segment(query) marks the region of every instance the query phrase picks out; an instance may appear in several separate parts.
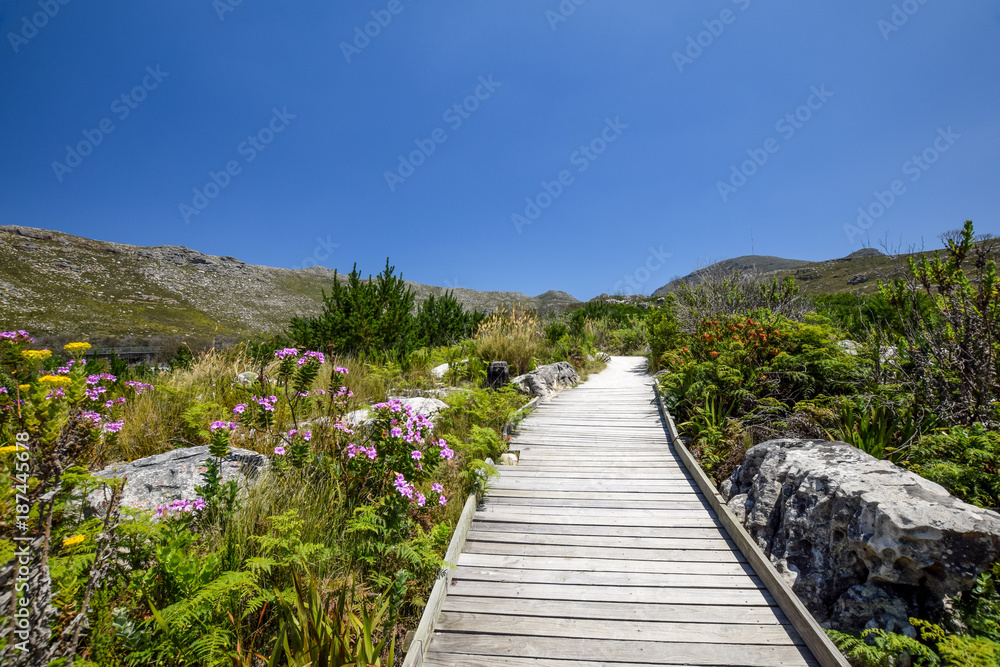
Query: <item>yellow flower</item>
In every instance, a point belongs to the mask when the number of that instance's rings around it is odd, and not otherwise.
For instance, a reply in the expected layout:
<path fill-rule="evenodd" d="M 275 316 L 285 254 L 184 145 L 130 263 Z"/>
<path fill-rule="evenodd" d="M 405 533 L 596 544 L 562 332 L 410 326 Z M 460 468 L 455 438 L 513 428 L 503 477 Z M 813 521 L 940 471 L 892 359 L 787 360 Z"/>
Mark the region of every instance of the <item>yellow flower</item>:
<path fill-rule="evenodd" d="M 52 387 L 61 386 L 65 387 L 72 383 L 71 382 L 70 378 L 52 375 L 46 375 L 39 378 L 39 382 Z"/>
<path fill-rule="evenodd" d="M 49 358 L 52 354 L 50 350 L 23 350 L 20 354 L 30 361 L 40 362 Z"/>
<path fill-rule="evenodd" d="M 85 540 L 85 536 L 81 534 L 71 537 L 63 539 L 63 547 L 71 547 L 81 543 Z"/>
<path fill-rule="evenodd" d="M 86 351 L 90 350 L 92 346 L 86 342 L 73 342 L 65 345 L 63 348 L 75 358 L 79 359 Z"/>
<path fill-rule="evenodd" d="M 26 393 L 31 390 L 31 386 L 27 384 L 23 384 L 18 386 L 18 388 L 22 393 Z"/>
<path fill-rule="evenodd" d="M 18 448 L 13 445 L 8 446 L 0 447 L 0 454 L 4 454 L 9 453 L 16 452 Z"/>

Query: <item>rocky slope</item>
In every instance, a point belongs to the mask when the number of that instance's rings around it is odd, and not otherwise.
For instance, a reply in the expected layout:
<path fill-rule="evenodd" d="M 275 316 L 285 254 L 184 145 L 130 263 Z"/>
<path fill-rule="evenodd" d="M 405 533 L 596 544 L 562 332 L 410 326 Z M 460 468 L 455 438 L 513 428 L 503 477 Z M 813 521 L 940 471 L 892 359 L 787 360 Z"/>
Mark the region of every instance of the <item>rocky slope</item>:
<path fill-rule="evenodd" d="M 26 329 L 35 334 L 139 341 L 157 338 L 196 340 L 225 339 L 277 333 L 283 329 L 292 315 L 312 315 L 321 311 L 321 293 L 334 280 L 334 271 L 320 267 L 297 270 L 251 265 L 233 257 L 206 255 L 181 246 L 142 247 L 92 240 L 52 231 L 14 226 L 0 226 L 0 329 Z M 517 292 L 485 292 L 462 288 L 454 289 L 455 296 L 468 307 L 487 311 L 502 303 L 520 302 L 545 312 L 564 310 L 580 302 L 564 292 L 548 292 L 533 298 Z M 442 294 L 446 289 L 409 282 L 419 302 L 431 294 Z"/>
<path fill-rule="evenodd" d="M 829 294 L 847 292 L 870 294 L 876 290 L 878 278 L 885 280 L 906 275 L 908 271 L 907 257 L 918 258 L 921 253 L 887 255 L 875 249 L 868 248 L 856 251 L 845 257 L 817 262 L 753 255 L 725 260 L 697 270 L 681 278 L 675 279 L 653 292 L 653 296 L 662 296 L 677 289 L 681 283 L 698 284 L 707 275 L 718 273 L 729 273 L 735 270 L 745 271 L 756 270 L 768 275 L 774 275 L 781 279 L 787 276 L 794 276 L 803 294 Z"/>

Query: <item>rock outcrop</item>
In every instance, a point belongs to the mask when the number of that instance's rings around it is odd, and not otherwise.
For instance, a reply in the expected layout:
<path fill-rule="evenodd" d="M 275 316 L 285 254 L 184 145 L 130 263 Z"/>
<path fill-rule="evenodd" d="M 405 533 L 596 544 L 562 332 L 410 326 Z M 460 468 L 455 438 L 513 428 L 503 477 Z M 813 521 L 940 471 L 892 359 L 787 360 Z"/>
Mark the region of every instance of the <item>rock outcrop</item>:
<path fill-rule="evenodd" d="M 140 509 L 153 510 L 159 505 L 166 505 L 178 499 L 194 500 L 197 496 L 195 487 L 203 485 L 202 474 L 209 456 L 207 445 L 173 450 L 165 453 L 139 459 L 126 464 L 113 465 L 93 473 L 96 478 L 127 478 L 122 500 L 122 506 Z M 222 481 L 250 479 L 268 465 L 268 458 L 250 450 L 231 448 L 229 456 L 222 460 Z M 90 511 L 100 511 L 105 501 L 103 490 L 96 490 L 85 499 Z"/>
<path fill-rule="evenodd" d="M 886 461 L 881 461 L 843 442 L 781 439 L 766 442 L 749 449 L 742 465 L 719 489 L 733 511 L 817 619 L 839 630 L 856 631 L 873 626 L 913 635 L 908 617 L 934 618 L 949 598 L 973 586 L 976 576 L 1000 556 L 1000 514 L 963 503 L 940 486 Z"/>
<path fill-rule="evenodd" d="M 519 390 L 531 396 L 540 396 L 545 401 L 551 394 L 561 388 L 573 386 L 580 380 L 577 371 L 569 362 L 562 361 L 555 363 L 541 366 L 530 372 L 513 378 L 509 381 Z"/>

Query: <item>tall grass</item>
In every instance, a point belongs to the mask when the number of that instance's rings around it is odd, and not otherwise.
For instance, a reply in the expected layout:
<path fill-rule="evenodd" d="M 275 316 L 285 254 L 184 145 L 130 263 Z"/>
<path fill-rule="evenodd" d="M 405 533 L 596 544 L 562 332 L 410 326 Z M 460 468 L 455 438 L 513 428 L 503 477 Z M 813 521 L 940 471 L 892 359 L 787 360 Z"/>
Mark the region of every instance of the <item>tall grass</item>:
<path fill-rule="evenodd" d="M 494 361 L 507 361 L 513 375 L 519 375 L 527 372 L 533 368 L 535 359 L 545 356 L 547 343 L 542 333 L 539 320 L 535 312 L 516 304 L 510 306 L 502 306 L 481 323 L 474 337 L 476 355 L 485 362 Z"/>

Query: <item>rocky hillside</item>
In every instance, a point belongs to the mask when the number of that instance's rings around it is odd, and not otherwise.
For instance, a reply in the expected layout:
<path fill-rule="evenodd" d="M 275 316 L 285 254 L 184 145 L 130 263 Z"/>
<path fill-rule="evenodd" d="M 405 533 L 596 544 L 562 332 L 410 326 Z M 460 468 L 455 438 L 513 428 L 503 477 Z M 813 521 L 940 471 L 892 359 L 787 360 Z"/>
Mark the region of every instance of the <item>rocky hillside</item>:
<path fill-rule="evenodd" d="M 297 270 L 251 265 L 233 257 L 209 256 L 181 246 L 142 247 L 92 240 L 52 231 L 14 226 L 0 226 L 0 330 L 15 328 L 30 330 L 33 334 L 118 340 L 181 339 L 190 341 L 225 340 L 281 332 L 292 315 L 312 315 L 321 311 L 321 291 L 332 283 L 335 271 L 319 267 Z M 517 292 L 482 292 L 458 287 L 453 293 L 465 306 L 487 311 L 502 303 L 520 302 L 545 312 L 565 310 L 580 303 L 568 293 L 551 291 L 533 298 Z M 431 294 L 442 294 L 446 289 L 409 282 L 419 302 Z"/>
<path fill-rule="evenodd" d="M 877 290 L 877 280 L 905 276 L 908 272 L 908 257 L 919 258 L 921 253 L 887 255 L 875 249 L 868 248 L 856 251 L 843 258 L 815 262 L 754 255 L 738 257 L 713 264 L 671 281 L 654 292 L 653 296 L 662 296 L 676 289 L 683 282 L 698 284 L 705 276 L 720 272 L 727 274 L 734 270 L 747 271 L 755 269 L 769 275 L 776 275 L 780 280 L 789 275 L 795 278 L 803 294 L 829 294 L 846 292 L 869 294 Z"/>

